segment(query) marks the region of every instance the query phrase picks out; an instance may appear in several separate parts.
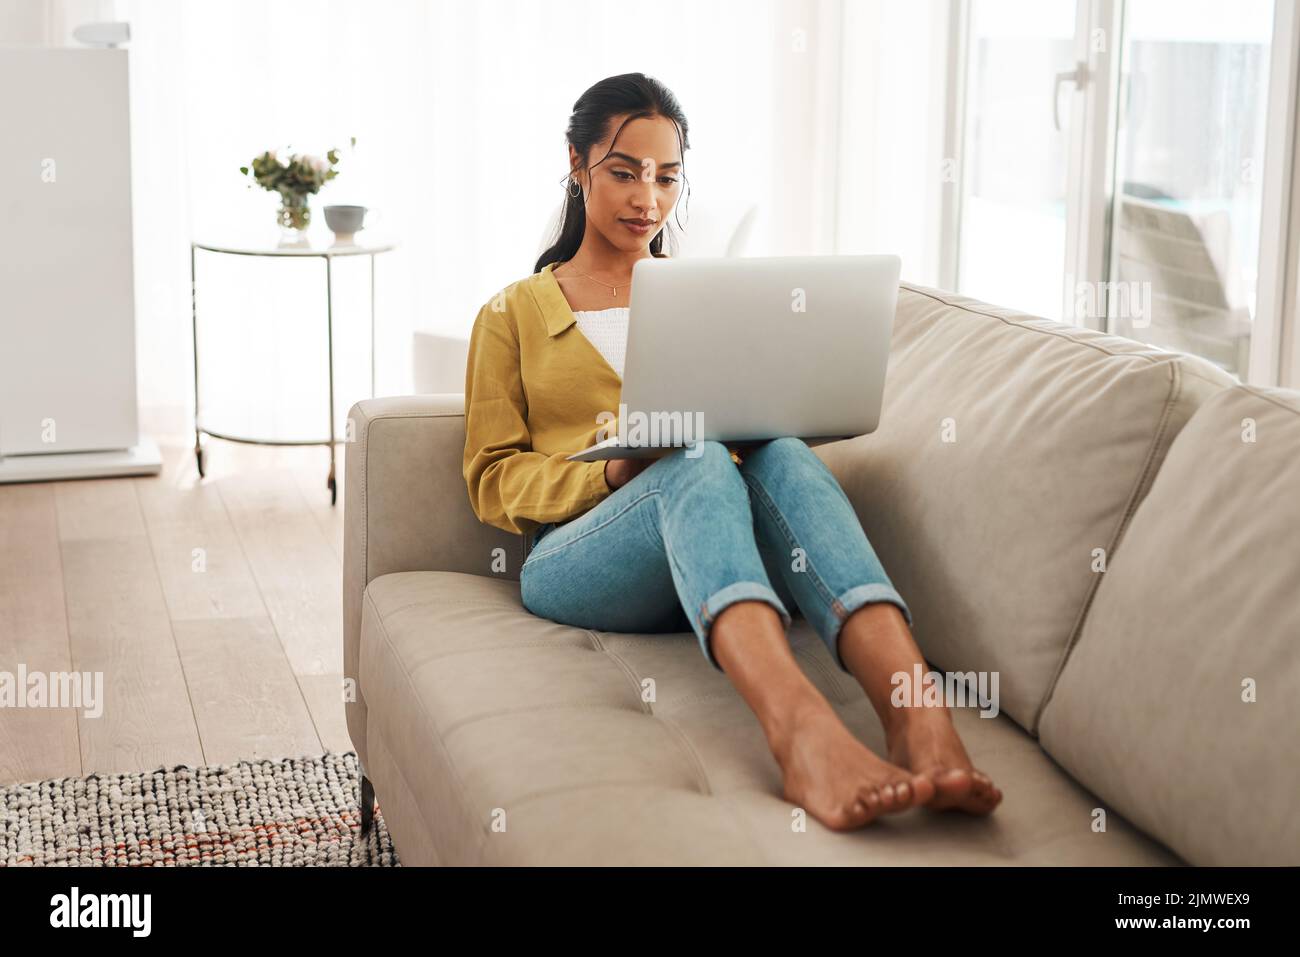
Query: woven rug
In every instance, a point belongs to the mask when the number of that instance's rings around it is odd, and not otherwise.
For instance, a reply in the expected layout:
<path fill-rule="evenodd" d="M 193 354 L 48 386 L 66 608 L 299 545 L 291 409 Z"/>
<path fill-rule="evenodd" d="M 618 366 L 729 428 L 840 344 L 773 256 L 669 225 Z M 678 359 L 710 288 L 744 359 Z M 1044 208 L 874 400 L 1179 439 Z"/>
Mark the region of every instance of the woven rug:
<path fill-rule="evenodd" d="M 366 840 L 360 839 L 359 766 L 354 752 L 309 757 L 240 762 L 222 766 L 161 768 L 153 771 L 59 779 L 0 788 L 0 865 L 149 866 L 397 866 L 398 859 L 378 808 Z"/>

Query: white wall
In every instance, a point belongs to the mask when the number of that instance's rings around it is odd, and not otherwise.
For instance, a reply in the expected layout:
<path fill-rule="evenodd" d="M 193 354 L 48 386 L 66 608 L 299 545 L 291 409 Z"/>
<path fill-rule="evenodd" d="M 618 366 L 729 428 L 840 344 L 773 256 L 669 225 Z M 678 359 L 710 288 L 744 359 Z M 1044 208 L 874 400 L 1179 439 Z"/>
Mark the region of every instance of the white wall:
<path fill-rule="evenodd" d="M 942 193 L 952 185 L 943 179 L 948 0 L 859 0 L 845 5 L 843 97 L 841 101 L 840 170 L 835 206 L 836 252 L 843 253 L 889 252 L 901 256 L 903 279 L 927 285 L 939 285 Z"/>

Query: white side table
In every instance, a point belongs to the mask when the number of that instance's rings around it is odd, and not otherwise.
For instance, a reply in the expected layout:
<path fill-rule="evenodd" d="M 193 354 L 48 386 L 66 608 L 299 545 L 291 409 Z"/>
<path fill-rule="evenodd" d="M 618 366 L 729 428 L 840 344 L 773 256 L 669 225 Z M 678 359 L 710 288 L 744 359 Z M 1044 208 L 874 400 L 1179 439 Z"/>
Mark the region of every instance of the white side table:
<path fill-rule="evenodd" d="M 320 246 L 301 245 L 234 246 L 213 244 L 191 241 L 192 324 L 194 347 L 195 426 L 195 452 L 199 476 L 204 477 L 206 470 L 206 451 L 202 443 L 203 434 L 223 440 L 250 444 L 280 446 L 326 445 L 330 451 L 330 463 L 327 483 L 332 505 L 337 503 L 336 446 L 339 442 L 336 436 L 334 408 L 334 365 L 332 279 L 332 263 L 335 258 L 361 256 L 370 257 L 370 347 L 371 397 L 375 391 L 375 256 L 395 249 L 396 243 L 368 244 L 364 242 Z M 328 437 L 307 437 L 299 439 L 260 439 L 218 432 L 204 426 L 200 409 L 199 380 L 200 369 L 197 320 L 197 289 L 196 260 L 198 250 L 216 254 L 293 259 L 318 258 L 324 261 L 326 290 L 326 325 L 328 366 Z"/>

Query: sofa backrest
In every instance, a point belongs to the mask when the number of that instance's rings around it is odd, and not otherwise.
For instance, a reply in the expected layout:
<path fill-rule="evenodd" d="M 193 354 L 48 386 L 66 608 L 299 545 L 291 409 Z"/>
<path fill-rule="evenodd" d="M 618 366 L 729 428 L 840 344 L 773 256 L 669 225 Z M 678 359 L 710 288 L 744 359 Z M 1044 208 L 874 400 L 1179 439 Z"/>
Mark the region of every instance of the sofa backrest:
<path fill-rule="evenodd" d="M 900 291 L 880 426 L 875 433 L 815 448 L 845 489 L 889 576 L 913 611 L 915 637 L 931 665 L 946 671 L 998 672 L 1000 708 L 1031 733 L 1066 654 L 1085 617 L 1105 561 L 1116 552 L 1130 517 L 1147 491 L 1173 439 L 1202 401 L 1236 381 L 1212 364 L 1124 339 L 1002 309 L 905 283 Z"/>
<path fill-rule="evenodd" d="M 1151 490 L 1133 517 L 1123 544 L 1099 584 L 1087 618 L 1042 716 L 1041 745 L 1081 782 L 1129 820 L 1196 865 L 1300 865 L 1300 819 L 1294 806 L 1300 793 L 1300 545 L 1300 392 L 1237 386 L 1209 398 L 1177 437 Z"/>

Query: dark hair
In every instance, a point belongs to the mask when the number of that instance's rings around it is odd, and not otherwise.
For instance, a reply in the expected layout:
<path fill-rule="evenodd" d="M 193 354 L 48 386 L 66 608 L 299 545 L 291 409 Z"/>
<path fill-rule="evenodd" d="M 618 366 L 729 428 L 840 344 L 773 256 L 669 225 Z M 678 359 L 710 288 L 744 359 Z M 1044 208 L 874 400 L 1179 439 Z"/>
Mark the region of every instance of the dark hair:
<path fill-rule="evenodd" d="M 685 150 L 689 148 L 688 125 L 685 115 L 674 94 L 658 80 L 640 73 L 629 73 L 603 79 L 586 90 L 575 102 L 566 132 L 566 138 L 580 158 L 584 168 L 589 170 L 597 164 L 589 163 L 591 148 L 604 137 L 612 118 L 630 113 L 614 134 L 611 145 L 626 124 L 634 119 L 661 116 L 671 120 L 676 126 L 683 160 L 682 178 L 685 183 Z M 586 223 L 584 193 L 566 190 L 568 194 L 562 210 L 554 243 L 539 257 L 534 271 L 539 272 L 548 265 L 567 261 L 576 253 L 583 239 Z M 668 228 L 666 224 L 650 243 L 650 251 L 657 255 L 661 253 Z M 683 199 L 690 195 L 688 184 Z M 566 176 L 563 183 L 568 184 L 571 180 Z"/>

